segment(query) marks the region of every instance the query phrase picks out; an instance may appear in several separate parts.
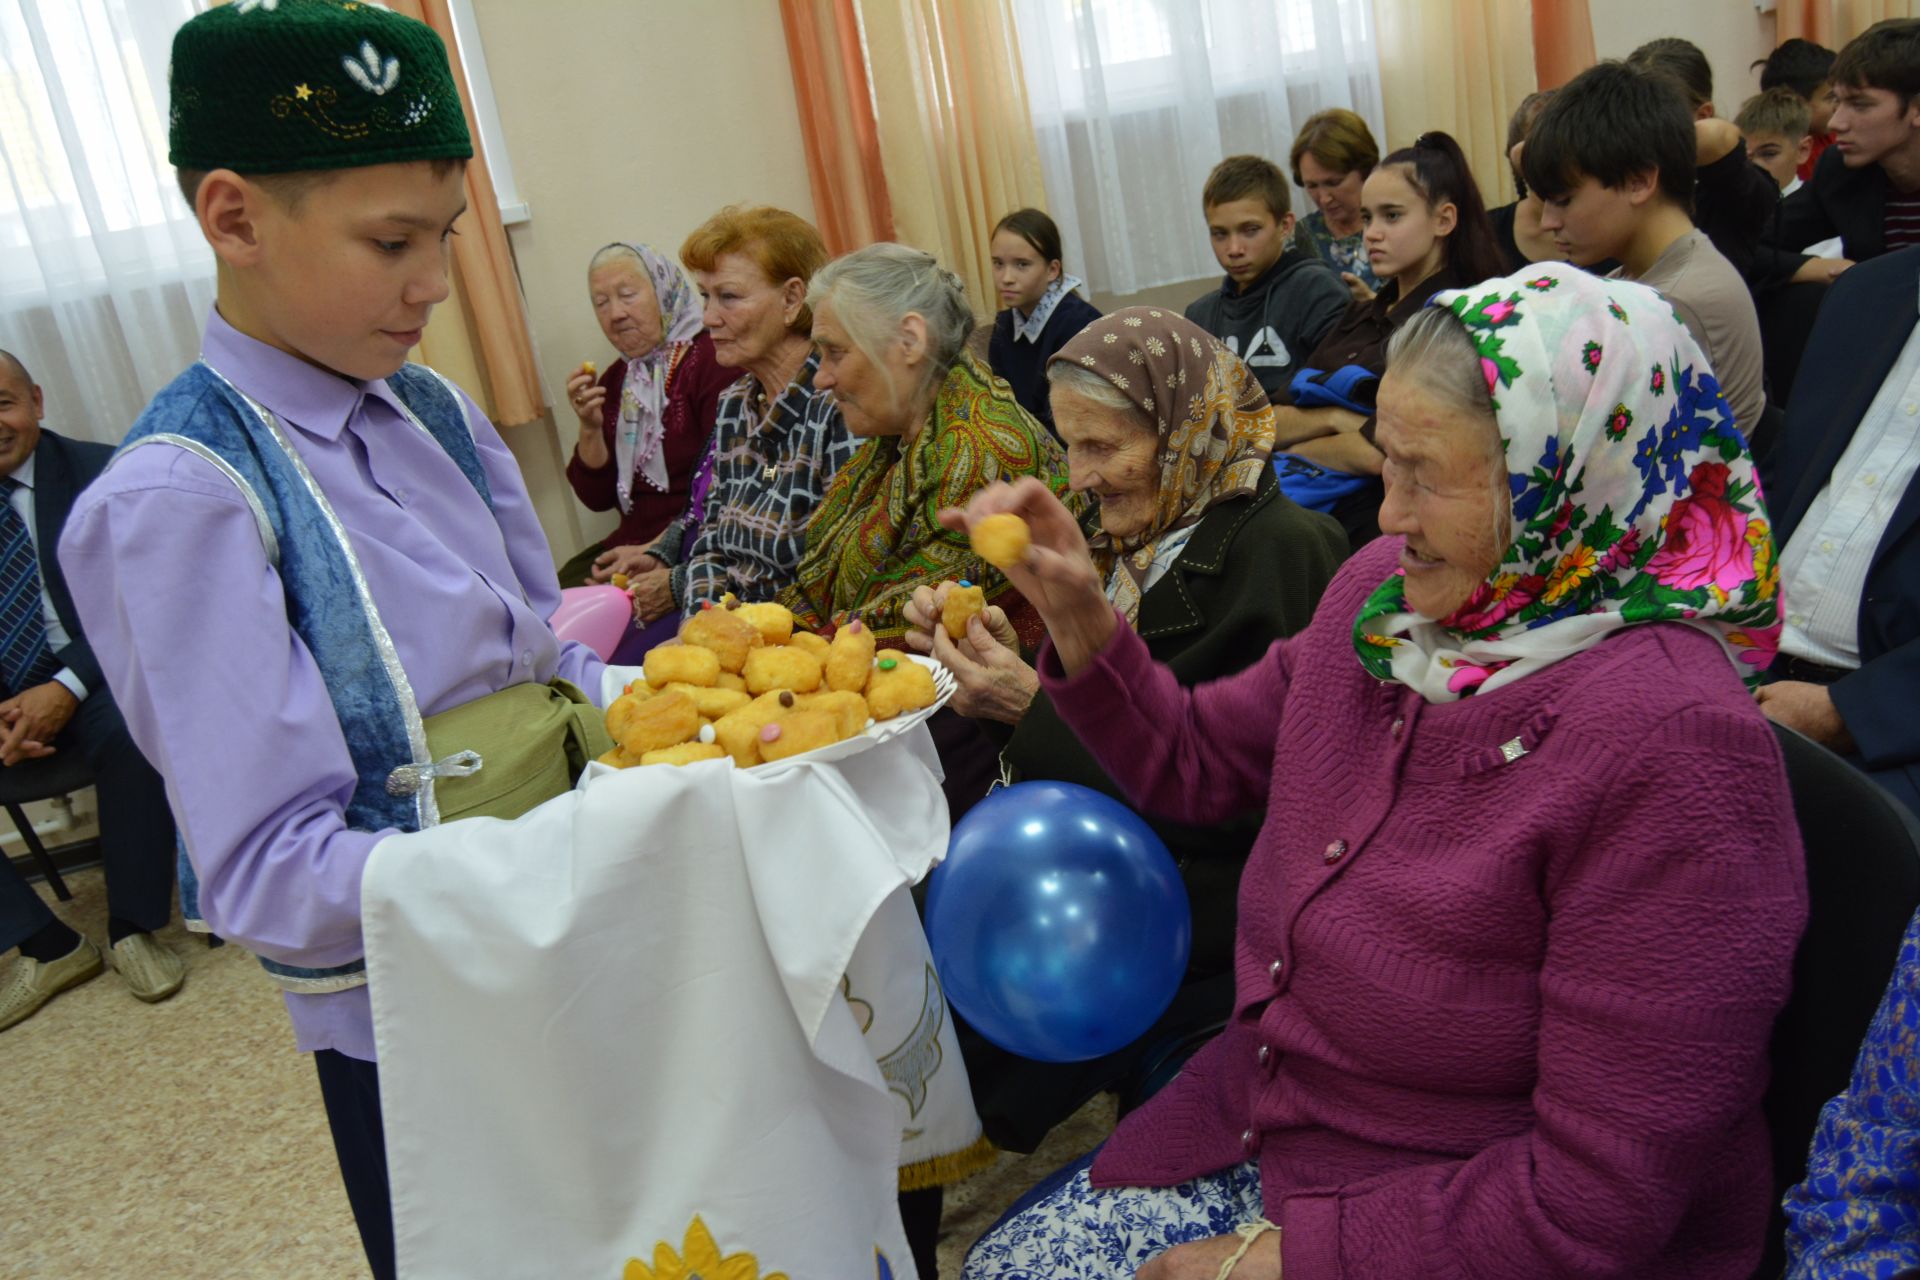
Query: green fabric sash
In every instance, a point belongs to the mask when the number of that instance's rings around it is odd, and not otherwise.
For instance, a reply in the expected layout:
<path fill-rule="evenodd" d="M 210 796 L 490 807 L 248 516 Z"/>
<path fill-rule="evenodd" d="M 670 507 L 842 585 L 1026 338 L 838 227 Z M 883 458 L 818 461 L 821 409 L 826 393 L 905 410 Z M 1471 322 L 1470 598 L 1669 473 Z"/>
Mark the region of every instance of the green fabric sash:
<path fill-rule="evenodd" d="M 612 748 L 602 713 L 576 685 L 557 679 L 546 685 L 523 682 L 426 718 L 424 727 L 431 756 L 439 762 L 466 751 L 479 755 L 482 764 L 466 775 L 443 774 L 434 781 L 441 823 L 468 817 L 516 818 L 569 789 L 590 761 Z"/>

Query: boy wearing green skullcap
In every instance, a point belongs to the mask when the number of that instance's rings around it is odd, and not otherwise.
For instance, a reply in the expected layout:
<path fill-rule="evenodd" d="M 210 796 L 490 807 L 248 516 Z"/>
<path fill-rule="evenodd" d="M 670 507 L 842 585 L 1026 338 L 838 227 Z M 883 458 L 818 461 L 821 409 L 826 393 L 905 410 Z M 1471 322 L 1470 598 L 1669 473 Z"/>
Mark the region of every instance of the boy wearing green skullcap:
<path fill-rule="evenodd" d="M 299 1049 L 313 1052 L 348 1192 L 375 1276 L 393 1275 L 394 1240 L 360 918 L 360 876 L 375 845 L 469 813 L 512 817 L 566 788 L 585 760 L 605 749 L 604 730 L 579 688 L 603 701 L 620 678 L 578 644 L 560 644 L 547 621 L 560 601 L 551 555 L 510 452 L 468 396 L 406 357 L 447 288 L 449 238 L 465 207 L 463 168 L 472 148 L 444 46 L 427 26 L 357 0 L 237 0 L 187 22 L 172 48 L 171 157 L 218 263 L 218 294 L 199 360 L 150 403 L 107 471 L 77 502 L 59 549 L 81 617 L 136 742 L 164 776 L 182 836 L 181 898 L 186 914 L 254 951 L 285 990 Z"/>

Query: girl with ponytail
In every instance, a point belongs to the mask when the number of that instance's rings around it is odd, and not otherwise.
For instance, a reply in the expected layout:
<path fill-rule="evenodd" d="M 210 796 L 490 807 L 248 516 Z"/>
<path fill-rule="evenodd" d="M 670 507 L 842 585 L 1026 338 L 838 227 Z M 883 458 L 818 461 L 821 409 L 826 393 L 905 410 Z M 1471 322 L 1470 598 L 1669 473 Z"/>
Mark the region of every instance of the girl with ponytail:
<path fill-rule="evenodd" d="M 1372 443 L 1374 395 L 1390 336 L 1441 290 L 1465 287 L 1504 272 L 1504 264 L 1479 190 L 1457 141 L 1436 130 L 1384 158 L 1368 177 L 1361 192 L 1363 243 L 1381 289 L 1370 299 L 1353 303 L 1308 358 L 1290 388 L 1291 404 L 1276 409 L 1278 451 L 1273 458 L 1284 491 L 1301 505 L 1331 513 L 1343 524 L 1355 548 L 1377 536 L 1382 456 Z"/>

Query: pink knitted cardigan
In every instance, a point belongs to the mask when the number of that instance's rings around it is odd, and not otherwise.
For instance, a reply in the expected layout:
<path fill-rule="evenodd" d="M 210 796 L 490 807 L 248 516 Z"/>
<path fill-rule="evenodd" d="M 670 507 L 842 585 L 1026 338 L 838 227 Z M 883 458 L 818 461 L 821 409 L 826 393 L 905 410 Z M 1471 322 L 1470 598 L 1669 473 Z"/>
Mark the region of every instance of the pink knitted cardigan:
<path fill-rule="evenodd" d="M 1681 624 L 1639 625 L 1517 683 L 1452 704 L 1428 704 L 1403 686 L 1369 678 L 1355 655 L 1350 628 L 1365 596 L 1391 571 L 1401 540 L 1384 537 L 1354 557 L 1329 588 L 1312 624 L 1239 676 L 1184 690 L 1125 626 L 1091 667 L 1069 681 L 1049 648 L 1041 672 L 1055 706 L 1142 810 L 1206 824 L 1251 804 L 1270 807 L 1240 886 L 1236 1019 L 1160 1095 L 1124 1121 L 1092 1167 L 1095 1185 L 1169 1185 L 1257 1157 L 1268 1217 L 1282 1227 L 1286 1277 L 1746 1277 L 1757 1262 L 1770 1204 L 1769 1151 L 1761 1112 L 1768 1040 L 1806 912 L 1802 852 L 1775 739 L 1714 640 Z"/>

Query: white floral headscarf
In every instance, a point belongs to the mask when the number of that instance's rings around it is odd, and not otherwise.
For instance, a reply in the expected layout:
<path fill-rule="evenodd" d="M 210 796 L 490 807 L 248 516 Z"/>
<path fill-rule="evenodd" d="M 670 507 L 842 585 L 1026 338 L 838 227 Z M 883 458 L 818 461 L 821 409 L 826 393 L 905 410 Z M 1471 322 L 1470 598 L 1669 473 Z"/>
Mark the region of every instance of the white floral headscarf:
<path fill-rule="evenodd" d="M 622 512 L 630 511 L 633 478 L 637 471 L 656 490 L 665 491 L 670 483 L 661 442 L 664 432 L 663 414 L 669 377 L 703 327 L 701 302 L 691 282 L 675 262 L 645 244 L 620 242 L 640 257 L 655 292 L 661 314 L 663 340 L 647 354 L 627 361 L 614 432 L 617 498 Z"/>
<path fill-rule="evenodd" d="M 1718 638 L 1746 682 L 1756 684 L 1777 649 L 1780 626 L 1777 559 L 1754 464 L 1706 359 L 1667 301 L 1649 287 L 1596 277 L 1567 264 L 1547 263 L 1433 298 L 1461 320 L 1479 349 L 1508 463 L 1514 535 L 1502 561 L 1460 609 L 1436 622 L 1408 610 L 1399 571 L 1374 591 L 1357 617 L 1353 633 L 1361 662 L 1378 678 L 1408 684 L 1433 703 L 1500 686 L 1592 646 L 1624 626 L 1671 620 L 1697 626 Z"/>

